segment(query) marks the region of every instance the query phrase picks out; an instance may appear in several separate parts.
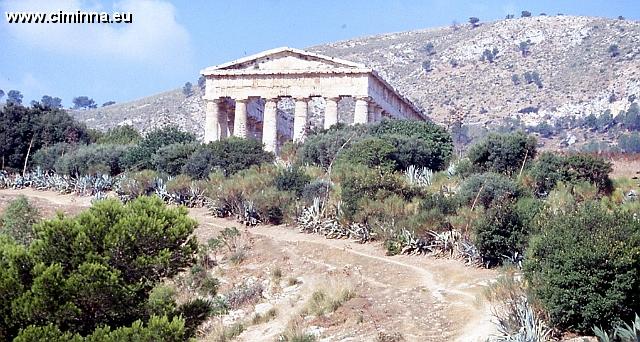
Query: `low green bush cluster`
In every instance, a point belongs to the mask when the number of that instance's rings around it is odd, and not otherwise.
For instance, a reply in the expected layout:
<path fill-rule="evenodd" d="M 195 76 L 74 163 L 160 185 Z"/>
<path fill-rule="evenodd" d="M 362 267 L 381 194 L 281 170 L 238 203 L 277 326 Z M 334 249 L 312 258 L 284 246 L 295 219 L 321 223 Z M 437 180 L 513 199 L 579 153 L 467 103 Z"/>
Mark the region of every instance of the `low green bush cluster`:
<path fill-rule="evenodd" d="M 0 339 L 23 341 L 44 340 L 103 341 L 138 340 L 167 340 L 182 341 L 194 333 L 188 328 L 199 315 L 185 316 L 185 306 L 176 306 L 165 293 L 165 304 L 159 304 L 154 287 L 166 278 L 174 276 L 193 263 L 197 247 L 193 231 L 197 225 L 184 208 L 169 208 L 157 198 L 141 197 L 124 205 L 116 200 L 101 201 L 74 217 L 59 216 L 34 225 L 35 237 L 28 245 L 18 244 L 5 235 L 0 234 L 0 316 Z M 208 312 L 211 305 L 200 306 L 198 311 Z M 148 302 L 153 292 L 153 302 Z"/>
<path fill-rule="evenodd" d="M 118 175 L 124 171 L 123 160 L 129 148 L 124 145 L 94 144 L 80 147 L 65 154 L 56 161 L 54 166 L 57 173 L 68 175 L 92 175 L 99 174 Z"/>
<path fill-rule="evenodd" d="M 581 182 L 588 182 L 595 185 L 601 193 L 609 193 L 612 189 L 612 182 L 608 176 L 612 169 L 611 163 L 599 157 L 585 154 L 576 154 L 565 156 L 552 153 L 543 153 L 535 162 L 532 167 L 530 173 L 534 182 L 534 189 L 537 194 L 543 196 L 549 193 L 556 185 L 559 182 L 574 184 Z"/>
<path fill-rule="evenodd" d="M 590 332 L 593 326 L 610 326 L 622 320 L 631 320 L 635 312 L 640 312 L 640 223 L 636 215 L 617 208 L 612 210 L 604 208 L 597 202 L 588 202 L 579 205 L 575 210 L 560 215 L 548 214 L 538 221 L 535 229 L 539 232 L 531 238 L 524 265 L 525 275 L 531 283 L 531 289 L 536 299 L 540 301 L 553 325 L 563 329 Z"/>

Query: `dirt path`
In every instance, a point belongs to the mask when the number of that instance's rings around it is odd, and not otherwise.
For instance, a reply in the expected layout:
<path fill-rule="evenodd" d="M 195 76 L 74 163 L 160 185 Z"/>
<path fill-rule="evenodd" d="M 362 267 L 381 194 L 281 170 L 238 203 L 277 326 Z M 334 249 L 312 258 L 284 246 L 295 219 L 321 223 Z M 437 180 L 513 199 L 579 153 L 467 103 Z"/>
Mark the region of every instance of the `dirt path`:
<path fill-rule="evenodd" d="M 385 256 L 380 244 L 361 244 L 348 240 L 327 239 L 317 235 L 300 233 L 296 230 L 285 226 L 260 226 L 248 230 L 255 235 L 265 237 L 284 245 L 292 256 L 305 259 L 315 255 L 309 252 L 319 248 L 322 252 L 314 256 L 321 256 L 317 262 L 336 269 L 353 266 L 364 276 L 364 280 L 379 288 L 386 288 L 398 291 L 410 291 L 418 288 L 419 297 L 431 297 L 432 304 L 444 317 L 444 321 L 452 334 L 446 340 L 465 342 L 485 341 L 487 337 L 496 332 L 492 322 L 489 308 L 478 301 L 484 286 L 497 275 L 494 271 L 468 267 L 455 260 L 437 259 L 420 256 Z M 233 221 L 211 217 L 202 209 L 192 209 L 191 213 L 205 225 L 219 229 L 239 225 Z M 426 308 L 409 304 L 407 313 L 423 315 Z M 416 341 L 424 336 L 417 332 Z M 418 315 L 411 318 L 420 319 Z"/>
<path fill-rule="evenodd" d="M 385 256 L 383 248 L 378 244 L 360 244 L 347 240 L 330 240 L 317 235 L 303 234 L 294 229 L 284 226 L 261 226 L 248 229 L 248 234 L 255 240 L 250 255 L 240 268 L 228 274 L 230 278 L 235 271 L 240 278 L 249 273 L 268 275 L 268 270 L 277 267 L 304 281 L 294 295 L 286 301 L 275 301 L 279 314 L 272 322 L 250 326 L 238 339 L 245 341 L 273 341 L 285 328 L 287 324 L 303 306 L 306 300 L 317 287 L 331 285 L 328 279 L 356 284 L 357 296 L 328 317 L 311 321 L 309 325 L 325 327 L 322 336 L 329 336 L 323 340 L 366 341 L 375 340 L 380 332 L 399 332 L 408 341 L 457 341 L 464 342 L 485 341 L 495 330 L 488 307 L 478 303 L 478 298 L 486 284 L 497 276 L 494 271 L 468 267 L 457 261 L 419 256 Z M 76 212 L 90 205 L 90 199 L 26 189 L 22 190 L 0 190 L 0 202 L 22 195 L 32 198 L 38 205 L 68 212 Z M 225 227 L 238 226 L 235 221 L 210 217 L 205 209 L 191 209 L 189 214 L 201 223 L 196 233 L 203 242 Z"/>

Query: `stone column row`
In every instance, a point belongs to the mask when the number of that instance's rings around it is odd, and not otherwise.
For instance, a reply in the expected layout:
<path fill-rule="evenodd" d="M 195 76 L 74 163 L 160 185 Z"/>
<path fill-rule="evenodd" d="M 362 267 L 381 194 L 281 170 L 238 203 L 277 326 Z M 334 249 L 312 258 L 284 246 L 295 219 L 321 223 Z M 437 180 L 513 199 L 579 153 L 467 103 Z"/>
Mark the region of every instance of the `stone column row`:
<path fill-rule="evenodd" d="M 224 101 L 220 99 L 206 101 L 205 134 L 205 143 L 226 138 L 229 130 L 227 112 L 222 108 Z M 263 142 L 267 151 L 276 152 L 277 146 L 277 106 L 278 98 L 266 99 L 263 116 Z M 380 121 L 382 117 L 382 108 L 375 104 L 370 97 L 355 97 L 355 103 L 354 124 Z M 294 142 L 304 142 L 308 126 L 308 105 L 310 98 L 295 98 L 293 136 Z M 235 113 L 233 125 L 233 137 L 248 138 L 248 118 L 247 105 L 248 99 L 235 99 Z M 325 111 L 324 126 L 325 130 L 338 123 L 338 107 L 339 97 L 327 97 Z"/>

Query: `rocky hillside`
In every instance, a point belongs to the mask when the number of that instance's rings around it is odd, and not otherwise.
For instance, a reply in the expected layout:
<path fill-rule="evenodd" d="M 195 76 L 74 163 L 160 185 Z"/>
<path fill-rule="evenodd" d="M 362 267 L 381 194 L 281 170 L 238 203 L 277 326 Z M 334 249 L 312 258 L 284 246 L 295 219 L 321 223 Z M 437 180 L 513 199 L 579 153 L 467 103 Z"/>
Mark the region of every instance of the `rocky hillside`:
<path fill-rule="evenodd" d="M 543 122 L 553 125 L 558 118 L 585 117 L 591 114 L 599 115 L 609 109 L 614 117 L 618 112 L 627 110 L 632 102 L 640 98 L 640 23 L 635 21 L 587 17 L 563 16 L 539 16 L 483 23 L 475 27 L 468 24 L 417 31 L 387 34 L 361 38 L 308 48 L 312 51 L 363 63 L 379 71 L 382 76 L 421 107 L 437 122 L 448 124 L 454 119 L 462 120 L 466 126 L 488 127 L 503 124 L 507 120 L 519 120 L 521 124 L 533 126 Z M 204 116 L 203 104 L 198 93 L 186 99 L 179 89 L 131 102 L 94 110 L 76 112 L 76 116 L 94 127 L 105 128 L 128 122 L 144 130 L 159 124 L 175 123 L 201 134 Z M 588 141 L 586 134 L 573 130 L 546 142 L 553 143 L 572 135 L 572 141 Z"/>

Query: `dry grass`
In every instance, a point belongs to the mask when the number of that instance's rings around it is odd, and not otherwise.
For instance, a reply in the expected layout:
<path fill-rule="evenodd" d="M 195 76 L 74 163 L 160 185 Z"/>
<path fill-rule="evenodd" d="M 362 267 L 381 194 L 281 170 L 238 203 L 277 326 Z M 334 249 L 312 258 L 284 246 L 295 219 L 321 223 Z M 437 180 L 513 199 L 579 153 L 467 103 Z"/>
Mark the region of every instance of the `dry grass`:
<path fill-rule="evenodd" d="M 354 288 L 349 285 L 343 285 L 337 284 L 336 286 L 324 287 L 315 290 L 305 306 L 302 313 L 305 315 L 309 315 L 322 316 L 335 311 L 350 299 L 354 298 L 356 294 Z"/>
<path fill-rule="evenodd" d="M 244 323 L 236 323 L 229 326 L 225 326 L 221 324 L 217 325 L 209 335 L 207 341 L 216 342 L 225 342 L 232 341 L 236 337 L 240 335 L 245 329 Z"/>
<path fill-rule="evenodd" d="M 285 342 L 313 342 L 317 340 L 315 336 L 306 332 L 306 326 L 304 322 L 304 318 L 301 316 L 297 316 L 289 322 L 284 332 L 279 336 L 278 341 Z"/>
<path fill-rule="evenodd" d="M 268 310 L 264 315 L 256 314 L 253 316 L 251 323 L 255 325 L 265 323 L 270 321 L 277 317 L 278 313 L 276 309 L 272 308 L 273 309 Z"/>

